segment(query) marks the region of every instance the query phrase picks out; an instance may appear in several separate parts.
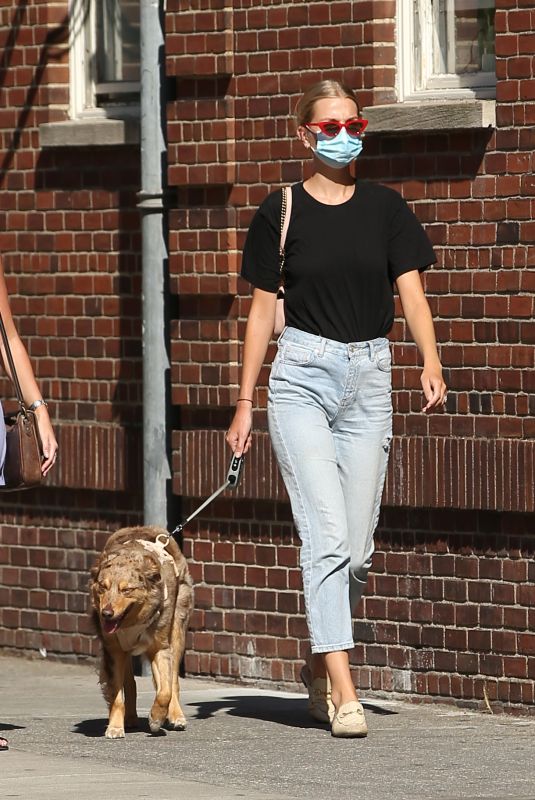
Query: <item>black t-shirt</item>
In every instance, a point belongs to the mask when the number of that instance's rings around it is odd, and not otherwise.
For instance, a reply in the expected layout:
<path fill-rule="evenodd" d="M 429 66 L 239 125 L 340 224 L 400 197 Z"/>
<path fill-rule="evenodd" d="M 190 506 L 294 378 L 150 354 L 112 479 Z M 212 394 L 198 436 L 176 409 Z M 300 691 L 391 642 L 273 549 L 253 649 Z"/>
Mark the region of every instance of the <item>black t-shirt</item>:
<path fill-rule="evenodd" d="M 284 280 L 286 324 L 304 331 L 342 342 L 364 341 L 387 335 L 392 326 L 394 317 L 393 283 L 402 273 L 416 269 L 422 271 L 437 260 L 431 245 L 421 225 L 398 192 L 387 187 L 359 179 L 356 183 L 354 196 L 340 205 L 328 205 L 315 200 L 299 182 L 292 187 L 292 209 L 285 250 Z M 279 189 L 269 195 L 260 206 L 251 223 L 244 248 L 241 273 L 253 286 L 269 292 L 277 293 L 281 280 L 279 265 L 280 221 L 282 193 Z"/>

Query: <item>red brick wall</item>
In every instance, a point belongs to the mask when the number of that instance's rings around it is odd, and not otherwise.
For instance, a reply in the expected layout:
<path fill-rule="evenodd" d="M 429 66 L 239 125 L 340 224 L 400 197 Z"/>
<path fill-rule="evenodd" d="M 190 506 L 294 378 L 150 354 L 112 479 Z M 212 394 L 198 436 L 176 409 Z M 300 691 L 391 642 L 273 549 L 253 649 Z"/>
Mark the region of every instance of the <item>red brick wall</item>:
<path fill-rule="evenodd" d="M 23 653 L 34 656 L 42 649 L 43 655 L 65 659 L 94 657 L 98 651 L 89 616 L 88 590 L 89 571 L 111 531 L 123 524 L 139 524 L 139 511 L 132 507 L 131 493 L 114 493 L 112 498 L 96 491 L 74 492 L 50 489 L 40 489 L 32 493 L 32 503 L 24 503 L 24 511 L 18 495 L 12 495 L 13 501 L 3 503 L 0 551 L 0 650 Z"/>
<path fill-rule="evenodd" d="M 485 696 L 515 711 L 531 703 L 535 658 L 532 636 L 535 583 L 533 571 L 534 296 L 535 226 L 533 45 L 535 13 L 523 0 L 497 1 L 497 130 L 368 135 L 358 174 L 393 185 L 410 201 L 434 243 L 440 261 L 425 277 L 450 388 L 446 413 L 422 417 L 417 355 L 399 316 L 394 327 L 395 437 L 372 577 L 356 623 L 355 677 L 361 687 L 480 703 Z M 139 518 L 139 240 L 135 194 L 139 182 L 136 149 L 38 151 L 37 124 L 66 117 L 68 71 L 63 20 L 66 5 L 5 2 L 0 8 L 5 43 L 0 85 L 0 123 L 4 165 L 0 190 L 1 234 L 13 306 L 62 436 L 62 460 L 49 488 L 23 498 L 5 500 L 0 564 L 0 645 L 31 651 L 41 644 L 57 655 L 94 653 L 84 614 L 87 568 L 108 531 Z M 228 462 L 223 439 L 237 394 L 239 349 L 250 299 L 249 286 L 239 278 L 239 251 L 254 209 L 270 190 L 307 174 L 290 115 L 301 89 L 321 77 L 343 78 L 356 88 L 363 106 L 395 101 L 395 1 L 379 0 L 277 3 L 266 0 L 200 0 L 197 4 L 168 0 L 166 20 L 167 73 L 178 97 L 168 105 L 169 181 L 178 198 L 170 213 L 170 292 L 177 297 L 178 316 L 171 324 L 172 402 L 181 414 L 173 439 L 173 488 L 186 514 L 222 480 Z M 189 672 L 291 683 L 296 680 L 306 646 L 296 542 L 289 509 L 265 434 L 266 366 L 256 396 L 257 441 L 236 497 L 224 497 L 185 531 L 185 547 L 196 582 L 197 602 L 186 665 Z"/>
<path fill-rule="evenodd" d="M 67 3 L 19 2 L 4 0 L 0 5 L 0 245 L 13 314 L 31 357 L 42 392 L 48 401 L 61 448 L 58 464 L 42 490 L 1 496 L 0 563 L 0 647 L 33 652 L 43 646 L 50 654 L 84 656 L 95 650 L 86 615 L 88 569 L 110 530 L 140 518 L 139 453 L 141 387 L 139 214 L 135 206 L 139 182 L 139 155 L 136 148 L 71 148 L 48 150 L 39 147 L 39 124 L 67 119 L 68 90 Z M 13 391 L 7 378 L 0 378 L 0 397 L 8 407 L 13 405 Z"/>
<path fill-rule="evenodd" d="M 535 585 L 533 523 L 531 515 L 475 511 L 385 508 L 376 537 L 377 549 L 367 591 L 358 609 L 355 636 L 358 643 L 352 657 L 356 682 L 361 689 L 454 699 L 464 706 L 478 707 L 485 698 L 515 714 L 534 702 L 535 652 Z M 192 673 L 288 683 L 296 682 L 306 651 L 306 630 L 296 538 L 293 534 L 288 507 L 259 502 L 249 506 L 229 500 L 219 501 L 218 519 L 197 524 L 186 538 L 186 551 L 196 583 L 196 607 L 185 668 Z"/>

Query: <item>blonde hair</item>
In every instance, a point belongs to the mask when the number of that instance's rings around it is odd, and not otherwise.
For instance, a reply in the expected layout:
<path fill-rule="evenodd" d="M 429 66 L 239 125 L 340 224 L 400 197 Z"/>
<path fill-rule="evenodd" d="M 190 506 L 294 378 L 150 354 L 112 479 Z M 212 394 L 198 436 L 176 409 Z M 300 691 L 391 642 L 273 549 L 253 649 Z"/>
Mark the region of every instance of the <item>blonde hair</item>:
<path fill-rule="evenodd" d="M 354 91 L 344 84 L 335 80 L 323 80 L 312 85 L 302 96 L 296 105 L 295 114 L 298 127 L 304 125 L 311 121 L 316 101 L 325 98 L 344 97 L 353 100 L 356 105 L 358 114 L 360 114 L 360 108 Z"/>

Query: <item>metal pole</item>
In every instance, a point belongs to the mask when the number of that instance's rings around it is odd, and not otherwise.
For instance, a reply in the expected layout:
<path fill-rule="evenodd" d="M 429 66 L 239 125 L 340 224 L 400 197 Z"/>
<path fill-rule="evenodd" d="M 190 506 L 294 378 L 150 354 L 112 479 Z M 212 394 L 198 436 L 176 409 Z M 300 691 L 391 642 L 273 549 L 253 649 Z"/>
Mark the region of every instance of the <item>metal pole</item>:
<path fill-rule="evenodd" d="M 163 101 L 164 79 L 164 0 L 140 0 L 141 57 L 141 188 L 138 205 L 141 211 L 142 255 L 143 426 L 144 523 L 167 527 L 167 482 L 171 476 L 168 457 L 167 428 L 167 378 L 170 365 L 166 345 L 166 327 L 165 304 L 167 264 L 168 255 L 166 237 L 165 180 L 167 160 L 165 128 L 165 105 Z"/>

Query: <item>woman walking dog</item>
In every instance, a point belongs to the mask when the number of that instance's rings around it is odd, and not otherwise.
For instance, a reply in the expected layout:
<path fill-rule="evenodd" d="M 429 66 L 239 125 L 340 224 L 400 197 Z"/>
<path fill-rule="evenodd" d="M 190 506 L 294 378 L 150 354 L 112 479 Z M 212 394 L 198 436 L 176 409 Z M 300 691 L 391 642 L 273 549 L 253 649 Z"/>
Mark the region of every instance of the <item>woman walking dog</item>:
<path fill-rule="evenodd" d="M 349 651 L 353 648 L 352 615 L 364 591 L 373 553 L 373 537 L 378 519 L 392 433 L 391 358 L 387 335 L 394 321 L 393 283 L 397 288 L 407 323 L 423 360 L 422 383 L 425 413 L 444 404 L 446 393 L 430 310 L 418 273 L 436 261 L 431 245 L 419 222 L 398 193 L 386 187 L 353 178 L 349 167 L 362 151 L 362 135 L 366 126 L 352 90 L 335 81 L 321 81 L 310 88 L 297 104 L 297 136 L 315 160 L 312 177 L 291 187 L 292 199 L 283 270 L 286 325 L 279 340 L 269 382 L 268 419 L 273 448 L 290 498 L 295 523 L 301 542 L 301 563 L 311 656 L 301 675 L 309 691 L 309 710 L 315 718 L 330 722 L 333 737 L 362 737 L 368 729 L 349 670 Z M 253 298 L 246 329 L 239 400 L 225 440 L 238 456 L 251 447 L 253 393 L 274 327 L 277 294 L 281 280 L 279 253 L 281 229 L 282 194 L 280 190 L 268 195 L 251 222 L 243 254 L 242 275 L 254 285 Z"/>

